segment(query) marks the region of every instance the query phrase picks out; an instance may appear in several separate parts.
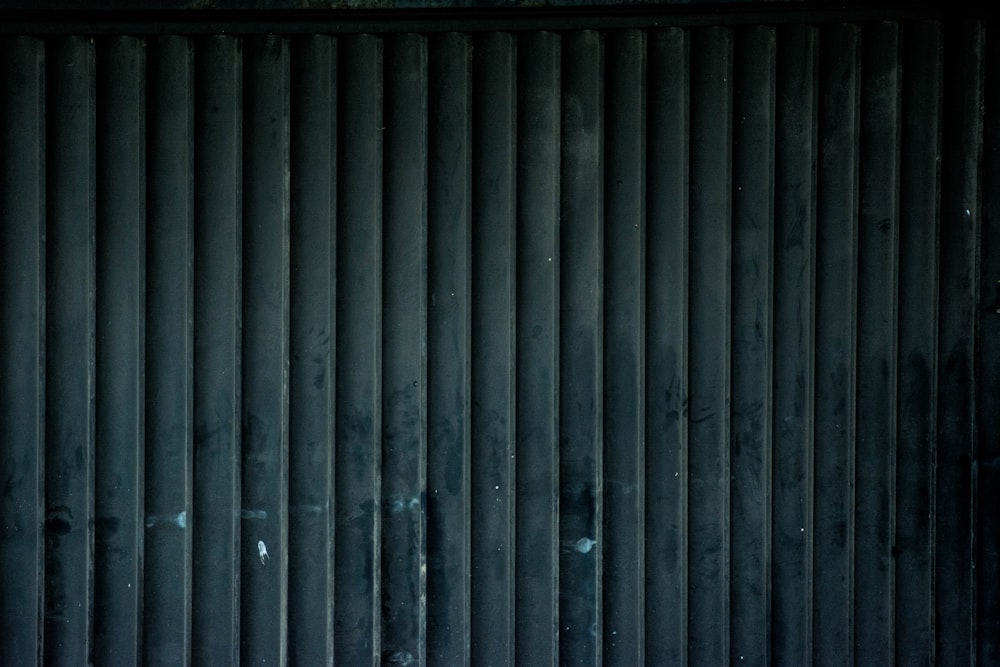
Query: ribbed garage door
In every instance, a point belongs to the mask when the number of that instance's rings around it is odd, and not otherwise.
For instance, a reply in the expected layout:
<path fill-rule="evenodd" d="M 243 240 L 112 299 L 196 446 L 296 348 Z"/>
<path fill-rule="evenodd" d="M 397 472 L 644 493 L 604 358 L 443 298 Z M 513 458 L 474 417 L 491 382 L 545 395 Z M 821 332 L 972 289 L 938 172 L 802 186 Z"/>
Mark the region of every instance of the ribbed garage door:
<path fill-rule="evenodd" d="M 987 24 L 955 20 L 707 25 L 609 30 L 595 17 L 592 29 L 342 34 L 181 35 L 7 36 L 0 38 L 0 501 L 0 642 L 4 664 L 556 664 L 996 664 L 1000 597 L 997 554 L 1000 436 L 1000 55 Z"/>

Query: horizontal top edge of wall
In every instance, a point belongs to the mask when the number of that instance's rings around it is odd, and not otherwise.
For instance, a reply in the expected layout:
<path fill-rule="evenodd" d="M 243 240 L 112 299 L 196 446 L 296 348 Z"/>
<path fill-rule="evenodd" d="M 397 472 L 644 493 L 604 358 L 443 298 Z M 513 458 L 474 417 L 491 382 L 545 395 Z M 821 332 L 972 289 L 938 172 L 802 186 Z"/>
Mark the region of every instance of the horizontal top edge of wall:
<path fill-rule="evenodd" d="M 470 32 L 598 28 L 607 29 L 772 24 L 928 20 L 986 19 L 985 4 L 926 2 L 891 4 L 790 0 L 741 1 L 663 0 L 639 3 L 626 0 L 619 4 L 570 4 L 569 0 L 478 0 L 478 6 L 467 6 L 468 0 L 330 0 L 328 8 L 291 8 L 295 0 L 271 0 L 267 9 L 218 8 L 227 3 L 204 0 L 176 3 L 169 9 L 152 2 L 142 7 L 131 0 L 119 0 L 120 9 L 63 7 L 63 0 L 51 0 L 26 10 L 20 1 L 0 5 L 0 34 L 41 35 L 79 34 L 98 35 L 230 34 L 239 35 L 276 33 L 289 34 L 335 34 L 381 32 Z"/>

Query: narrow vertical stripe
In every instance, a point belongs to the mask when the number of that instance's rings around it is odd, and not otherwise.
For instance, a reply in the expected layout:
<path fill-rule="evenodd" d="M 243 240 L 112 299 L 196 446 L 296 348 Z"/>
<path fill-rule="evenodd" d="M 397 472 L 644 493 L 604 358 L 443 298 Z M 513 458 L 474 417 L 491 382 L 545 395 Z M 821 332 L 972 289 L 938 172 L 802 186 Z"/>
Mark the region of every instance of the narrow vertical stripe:
<path fill-rule="evenodd" d="M 288 657 L 290 663 L 332 663 L 334 647 L 334 519 L 336 274 L 337 136 L 337 40 L 322 35 L 294 39 L 290 45 L 289 155 L 291 176 L 289 198 L 289 362 L 288 595 Z"/>
<path fill-rule="evenodd" d="M 147 173 L 157 175 L 147 181 L 146 403 L 145 539 L 142 660 L 161 665 L 170 653 L 191 661 L 193 422 L 193 274 L 194 190 L 193 149 L 194 77 L 192 44 L 184 37 L 162 37 L 148 44 Z"/>
<path fill-rule="evenodd" d="M 0 622 L 3 628 L 0 651 L 7 661 L 28 665 L 42 662 L 40 641 L 44 620 L 44 493 L 45 421 L 44 390 L 45 274 L 45 130 L 44 43 L 34 38 L 17 37 L 0 39 L 0 67 L 6 74 L 0 82 L 0 158 L 7 167 L 0 176 L 0 397 L 0 443 L 0 475 L 6 480 L 0 508 L 4 521 L 0 531 Z"/>
<path fill-rule="evenodd" d="M 682 664 L 688 663 L 688 582 L 689 565 L 688 494 L 689 433 L 687 415 L 689 396 L 689 365 L 688 361 L 689 173 L 690 40 L 688 33 L 679 28 L 653 32 L 649 37 L 647 172 L 647 257 L 646 332 L 648 349 L 646 383 L 646 493 L 645 550 L 646 569 L 645 644 L 647 658 Z"/>

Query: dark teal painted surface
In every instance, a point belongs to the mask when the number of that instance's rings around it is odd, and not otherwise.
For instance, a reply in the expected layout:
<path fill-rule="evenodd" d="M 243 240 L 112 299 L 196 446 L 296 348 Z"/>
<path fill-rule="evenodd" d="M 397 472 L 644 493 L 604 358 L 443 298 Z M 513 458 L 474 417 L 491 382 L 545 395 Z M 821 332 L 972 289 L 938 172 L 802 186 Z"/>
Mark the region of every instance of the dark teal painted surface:
<path fill-rule="evenodd" d="M 0 382 L 0 624 L 0 662 L 14 664 L 113 662 L 173 663 L 525 664 L 964 664 L 993 661 L 997 644 L 996 437 L 998 170 L 997 58 L 989 24 L 970 21 L 608 28 L 597 18 L 585 31 L 236 35 L 0 38 Z"/>

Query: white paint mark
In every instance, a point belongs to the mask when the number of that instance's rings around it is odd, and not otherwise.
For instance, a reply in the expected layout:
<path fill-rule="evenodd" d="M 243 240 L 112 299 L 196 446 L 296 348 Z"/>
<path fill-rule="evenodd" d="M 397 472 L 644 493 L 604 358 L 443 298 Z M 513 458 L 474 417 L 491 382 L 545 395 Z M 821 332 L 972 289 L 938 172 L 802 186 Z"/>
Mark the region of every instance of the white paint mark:
<path fill-rule="evenodd" d="M 419 511 L 421 507 L 421 503 L 419 497 L 408 498 L 410 499 L 402 498 L 397 496 L 391 499 L 389 503 L 389 509 L 394 513 L 399 513 L 406 510 L 415 511 Z"/>
<path fill-rule="evenodd" d="M 265 564 L 265 560 L 270 560 L 270 558 L 263 540 L 259 540 L 257 544 L 259 556 L 262 565 Z"/>
<path fill-rule="evenodd" d="M 239 516 L 243 519 L 256 519 L 263 520 L 267 518 L 267 512 L 263 510 L 254 510 L 242 509 Z"/>
<path fill-rule="evenodd" d="M 145 522 L 145 528 L 151 528 L 159 524 L 163 524 L 174 525 L 180 528 L 186 528 L 186 512 L 183 511 L 175 515 L 164 515 L 160 516 L 154 515 L 147 515 Z"/>
<path fill-rule="evenodd" d="M 399 651 L 390 655 L 387 659 L 387 664 L 409 665 L 414 664 L 416 661 L 413 655 L 406 651 Z"/>
<path fill-rule="evenodd" d="M 585 537 L 577 541 L 575 545 L 576 550 L 581 553 L 585 554 L 590 552 L 592 548 L 596 545 L 596 541 Z"/>

